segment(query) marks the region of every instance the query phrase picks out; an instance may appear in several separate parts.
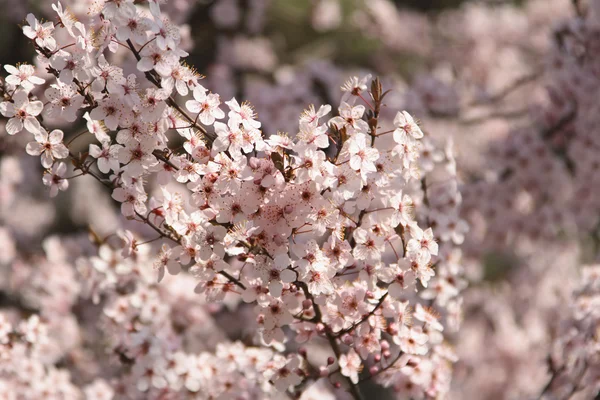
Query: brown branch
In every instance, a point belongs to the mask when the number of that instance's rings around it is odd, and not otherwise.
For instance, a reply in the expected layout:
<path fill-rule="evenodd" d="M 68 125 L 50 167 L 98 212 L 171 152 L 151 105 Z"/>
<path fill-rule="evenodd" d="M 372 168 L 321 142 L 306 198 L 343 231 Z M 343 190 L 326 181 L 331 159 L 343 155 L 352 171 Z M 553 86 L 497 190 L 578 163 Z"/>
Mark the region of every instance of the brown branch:
<path fill-rule="evenodd" d="M 301 281 L 296 281 L 293 283 L 304 292 L 305 297 L 311 301 L 315 314 L 315 322 L 323 324 L 325 327 L 325 331 L 326 337 L 337 359 L 338 363 L 342 353 L 336 337 L 332 332 L 329 326 L 324 323 L 322 319 L 323 315 L 319 305 L 315 301 L 313 295 L 309 292 L 307 284 Z M 355 400 L 362 400 L 363 398 L 357 385 L 353 383 L 349 377 L 343 376 L 349 386 L 350 392 Z"/>
<path fill-rule="evenodd" d="M 374 374 L 372 374 L 363 378 L 359 380 L 359 383 L 362 382 L 369 380 L 377 376 L 387 370 L 393 367 L 395 364 L 401 357 L 404 354 L 401 350 L 399 353 L 393 361 L 385 367 L 379 370 Z"/>
<path fill-rule="evenodd" d="M 336 337 L 340 337 L 343 335 L 351 332 L 363 323 L 367 321 L 370 317 L 374 315 L 377 310 L 382 306 L 389 293 L 387 291 L 379 300 L 378 302 L 375 306 L 373 310 L 367 314 L 363 316 L 360 320 L 355 323 L 350 327 L 337 333 Z"/>

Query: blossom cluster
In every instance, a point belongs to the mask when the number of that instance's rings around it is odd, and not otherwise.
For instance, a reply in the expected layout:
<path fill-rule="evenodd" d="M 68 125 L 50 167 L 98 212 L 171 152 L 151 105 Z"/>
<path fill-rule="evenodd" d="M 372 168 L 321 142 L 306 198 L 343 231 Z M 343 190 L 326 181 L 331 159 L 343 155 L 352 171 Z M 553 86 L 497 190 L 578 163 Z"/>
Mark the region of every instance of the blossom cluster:
<path fill-rule="evenodd" d="M 260 0 L 105 1 L 63 0 L 61 5 L 42 2 L 22 26 L 39 54 L 32 64 L 3 65 L 0 131 L 0 246 L 0 306 L 14 328 L 31 315 L 38 315 L 48 333 L 42 350 L 17 356 L 43 366 L 60 385 L 42 377 L 32 393 L 10 371 L 0 377 L 8 395 L 38 398 L 53 392 L 60 398 L 187 398 L 192 397 L 325 399 L 375 396 L 370 380 L 398 398 L 593 398 L 598 394 L 597 265 L 599 257 L 597 127 L 599 0 L 528 0 L 520 2 L 463 2 L 432 17 L 387 0 L 355 1 L 351 7 L 339 0 L 278 2 Z M 89 234 L 49 239 L 38 249 L 45 230 L 76 231 L 89 223 Z M 186 51 L 205 75 L 206 79 L 184 62 Z M 55 202 L 48 200 L 38 179 L 43 168 L 44 182 Z M 301 48 L 295 28 L 304 28 Z M 15 1 L 12 13 L 27 7 Z"/>
<path fill-rule="evenodd" d="M 59 22 L 39 22 L 31 13 L 23 30 L 38 52 L 38 61 L 51 75 L 44 81 L 31 65 L 8 66 L 0 111 L 8 120 L 8 135 L 32 135 L 26 153 L 40 157 L 50 197 L 68 189 L 71 178 L 90 176 L 109 189 L 125 218 L 143 223 L 155 235 L 142 238 L 131 230 L 119 231 L 119 246 L 97 237 L 98 255 L 79 258 L 77 272 L 86 277 L 84 290 L 94 302 L 103 302 L 103 327 L 110 333 L 110 348 L 129 372 L 124 380 L 113 384 L 112 392 L 130 398 L 192 392 L 214 397 L 264 397 L 276 390 L 300 397 L 317 379 L 327 379 L 326 391 L 347 390 L 355 398 L 362 398 L 359 382 L 372 378 L 403 396 L 441 396 L 448 391 L 454 354 L 444 340 L 444 331 L 460 326 L 460 292 L 465 286 L 458 248 L 468 228 L 458 215 L 461 201 L 451 143 L 440 151 L 407 111 L 398 111 L 390 122 L 379 121 L 386 94 L 379 79 L 352 78 L 342 87 L 343 97 L 335 115 L 330 105 L 309 106 L 300 117 L 291 137 L 282 133 L 264 135 L 252 105 L 232 98 L 224 102 L 200 83 L 202 76 L 181 61 L 188 54 L 182 49 L 179 29 L 162 13 L 158 2 L 148 1 L 148 9 L 130 1 L 106 2 L 94 12 L 92 28 L 76 20 L 58 2 L 53 6 Z M 217 344 L 212 352 L 190 353 L 179 351 L 181 336 L 170 321 L 168 294 L 146 279 L 152 264 L 159 282 L 183 271 L 196 279 L 194 291 L 208 302 L 221 302 L 250 311 L 256 324 L 249 346 L 236 341 Z M 85 130 L 65 143 L 63 130 L 48 128 L 53 121 L 85 123 Z M 135 71 L 128 73 L 111 60 L 121 57 L 136 58 Z M 88 151 L 76 153 L 70 146 L 84 134 L 90 142 Z M 313 359 L 306 349 L 315 346 L 324 349 L 325 360 Z"/>

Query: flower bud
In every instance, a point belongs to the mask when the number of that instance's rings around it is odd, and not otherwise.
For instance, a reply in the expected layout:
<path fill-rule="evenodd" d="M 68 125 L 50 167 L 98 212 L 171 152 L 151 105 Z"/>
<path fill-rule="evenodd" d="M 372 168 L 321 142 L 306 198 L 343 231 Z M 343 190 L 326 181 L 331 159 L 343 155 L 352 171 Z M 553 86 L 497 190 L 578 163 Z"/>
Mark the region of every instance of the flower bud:
<path fill-rule="evenodd" d="M 354 340 L 352 336 L 348 334 L 344 334 L 342 337 L 342 342 L 347 345 L 348 345 L 352 344 Z"/>
<path fill-rule="evenodd" d="M 390 323 L 388 326 L 387 331 L 390 335 L 394 336 L 398 334 L 398 329 L 397 324 L 393 323 Z"/>
<path fill-rule="evenodd" d="M 302 306 L 304 310 L 307 310 L 311 308 L 312 304 L 311 300 L 307 299 L 306 299 L 302 302 Z"/>
<path fill-rule="evenodd" d="M 325 328 L 324 324 L 320 323 L 319 322 L 316 326 L 316 330 L 319 334 L 323 334 L 325 332 Z"/>

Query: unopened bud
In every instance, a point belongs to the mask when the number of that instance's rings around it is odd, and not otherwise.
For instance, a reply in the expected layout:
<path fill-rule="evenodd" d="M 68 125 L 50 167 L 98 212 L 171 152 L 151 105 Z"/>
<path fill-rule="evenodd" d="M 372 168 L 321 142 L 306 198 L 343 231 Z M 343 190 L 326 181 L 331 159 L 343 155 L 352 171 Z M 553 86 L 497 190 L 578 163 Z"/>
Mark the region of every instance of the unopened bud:
<path fill-rule="evenodd" d="M 341 384 L 340 382 L 336 382 L 334 385 L 335 388 L 337 389 L 341 388 Z"/>
<path fill-rule="evenodd" d="M 389 358 L 391 357 L 391 352 L 388 350 L 384 351 L 383 354 L 384 358 L 388 359 Z"/>
<path fill-rule="evenodd" d="M 379 371 L 379 367 L 377 366 L 372 366 L 369 370 L 370 374 L 373 375 L 377 374 Z"/>
<path fill-rule="evenodd" d="M 316 326 L 316 330 L 319 334 L 323 334 L 325 332 L 325 328 L 324 324 L 320 323 L 319 322 Z"/>
<path fill-rule="evenodd" d="M 390 346 L 389 342 L 386 340 L 382 340 L 380 344 L 382 351 L 389 350 Z"/>
<path fill-rule="evenodd" d="M 390 335 L 395 336 L 398 332 L 398 328 L 396 324 L 394 323 L 392 323 L 388 325 L 387 331 Z"/>
<path fill-rule="evenodd" d="M 377 362 L 379 362 L 381 360 L 381 356 L 380 354 L 376 354 L 374 357 L 374 361 Z"/>
<path fill-rule="evenodd" d="M 352 336 L 347 334 L 344 334 L 342 337 L 342 342 L 347 345 L 349 345 L 353 343 L 353 341 L 354 341 Z"/>
<path fill-rule="evenodd" d="M 333 365 L 335 361 L 334 357 L 330 357 L 332 356 L 328 357 L 327 362 L 328 367 L 329 365 Z"/>
<path fill-rule="evenodd" d="M 306 299 L 302 302 L 302 306 L 304 310 L 307 310 L 311 308 L 312 304 L 311 300 L 307 299 Z"/>

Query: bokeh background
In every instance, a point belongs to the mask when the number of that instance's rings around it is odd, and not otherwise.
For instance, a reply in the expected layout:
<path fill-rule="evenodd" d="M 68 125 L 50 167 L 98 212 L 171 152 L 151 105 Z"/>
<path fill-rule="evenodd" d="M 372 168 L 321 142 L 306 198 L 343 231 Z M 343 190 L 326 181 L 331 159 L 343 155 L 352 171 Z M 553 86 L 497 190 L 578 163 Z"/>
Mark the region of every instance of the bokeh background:
<path fill-rule="evenodd" d="M 401 108 L 415 114 L 426 133 L 438 143 L 454 149 L 463 198 L 463 218 L 470 225 L 462 249 L 465 291 L 463 308 L 464 324 L 452 342 L 458 355 L 450 397 L 456 399 L 536 399 L 552 376 L 549 360 L 567 360 L 561 336 L 570 323 L 572 294 L 578 284 L 581 266 L 598 261 L 599 194 L 597 172 L 600 168 L 596 99 L 599 94 L 597 8 L 593 2 L 564 0 L 479 1 L 455 0 L 169 0 L 162 8 L 181 27 L 189 63 L 207 78 L 201 83 L 226 99 L 233 96 L 252 102 L 267 135 L 279 132 L 295 133 L 298 115 L 308 104 L 339 103 L 341 85 L 350 75 L 378 75 L 392 92 L 386 99 L 389 119 Z M 23 138 L 6 136 L 0 120 L 0 266 L 0 307 L 21 310 L 39 309 L 49 297 L 60 303 L 65 282 L 22 261 L 48 247 L 42 239 L 54 234 L 71 237 L 71 246 L 84 248 L 90 226 L 98 235 L 108 235 L 131 222 L 123 220 L 108 193 L 91 179 L 73 180 L 71 190 L 50 201 L 41 182 L 40 161 L 25 154 Z M 0 0 L 0 64 L 34 63 L 34 52 L 18 26 L 29 12 L 52 19 L 51 1 Z M 556 398 L 595 398 L 598 368 L 586 365 L 578 383 Z M 94 1 L 66 0 L 62 2 L 83 22 Z M 68 346 L 62 347 L 62 363 L 75 363 Z M 64 307 L 79 308 L 78 287 Z M 82 130 L 83 126 L 62 126 L 67 138 Z M 135 69 L 134 59 L 123 59 L 124 68 Z M 82 152 L 88 147 L 85 138 L 77 143 Z M 384 398 L 389 394 L 374 391 L 371 398 Z M 84 380 L 94 375 L 93 369 L 77 378 Z M 576 103 L 576 116 L 569 113 Z"/>

